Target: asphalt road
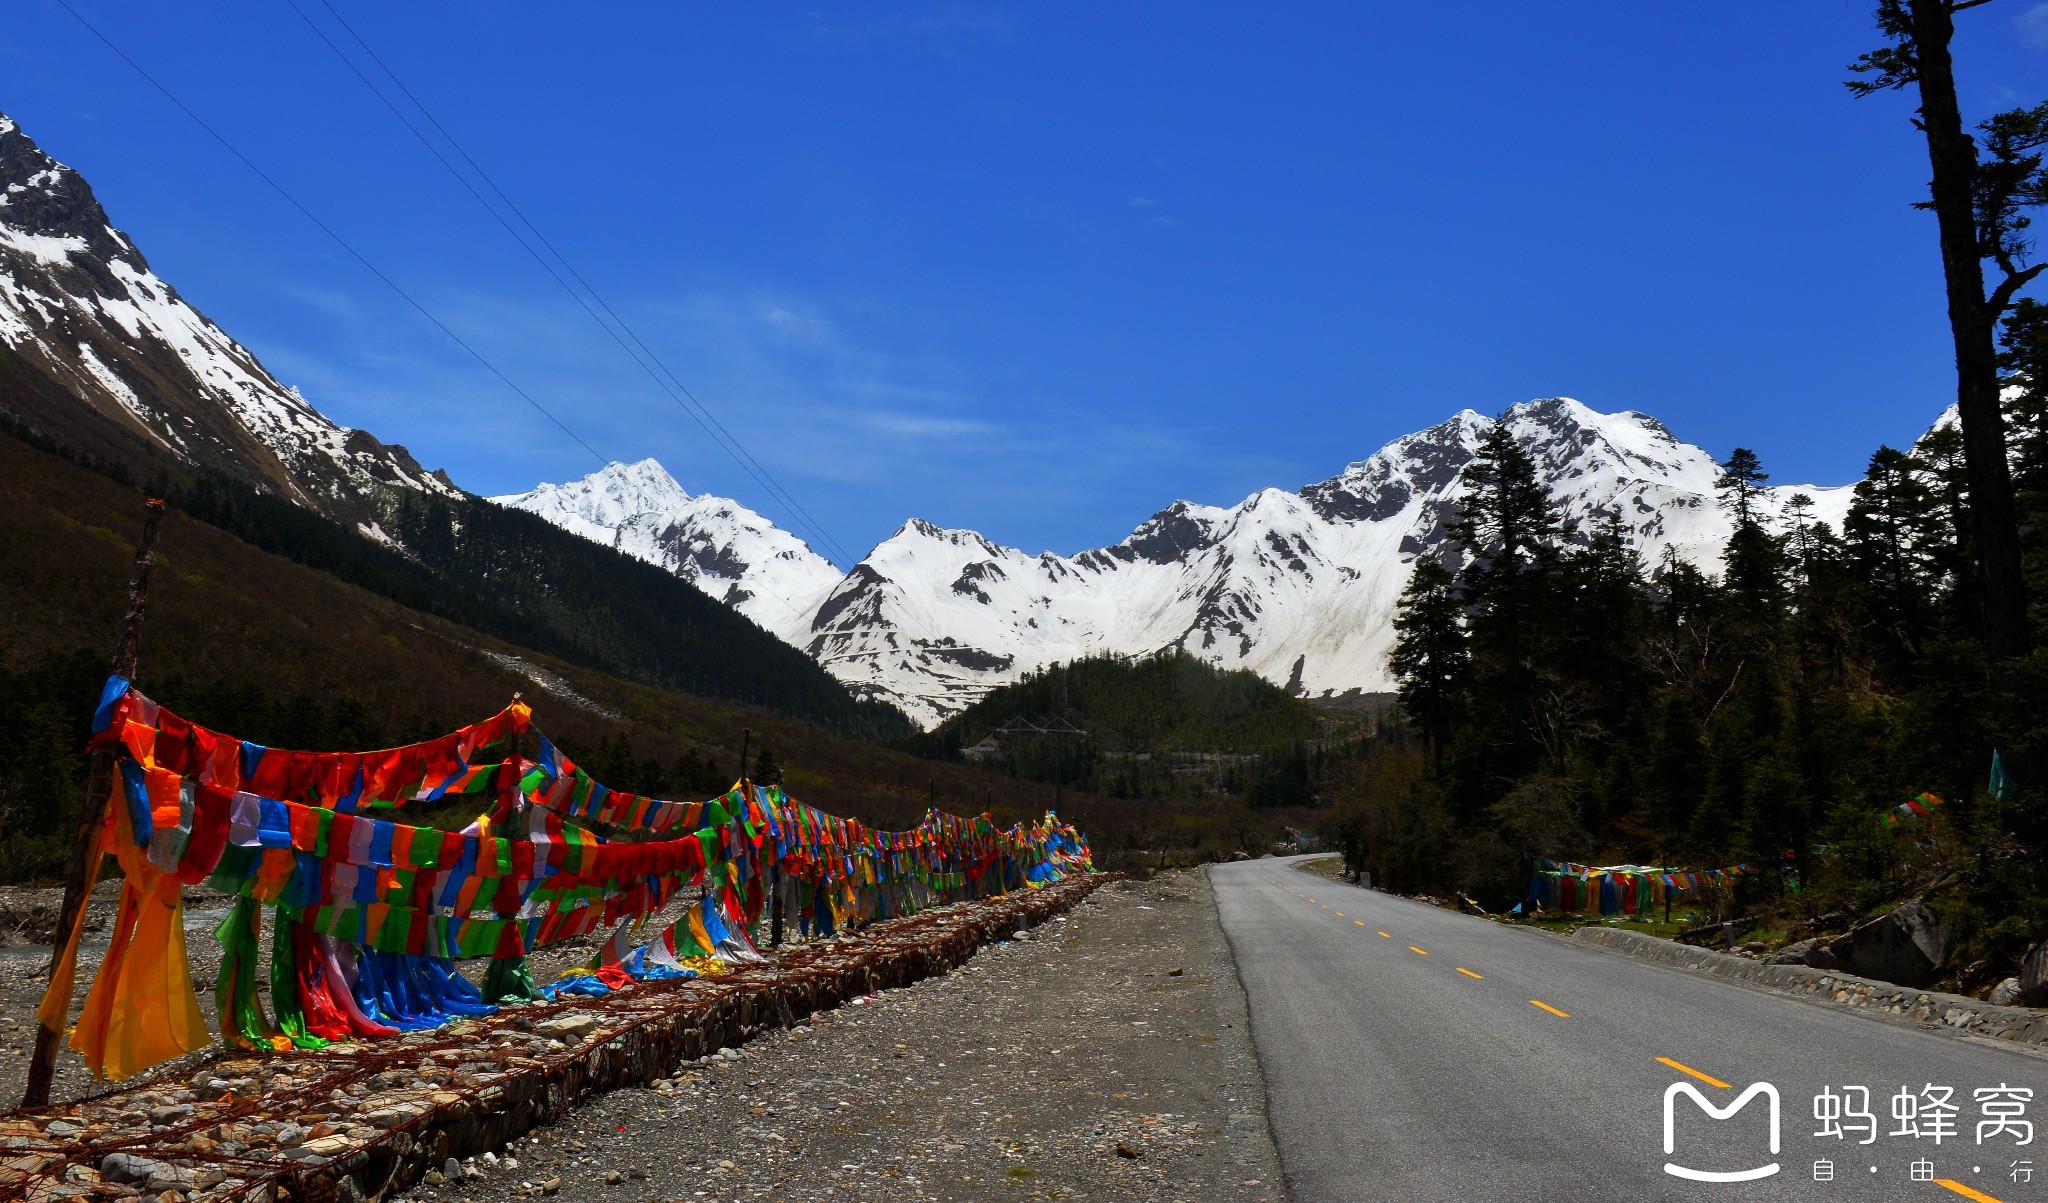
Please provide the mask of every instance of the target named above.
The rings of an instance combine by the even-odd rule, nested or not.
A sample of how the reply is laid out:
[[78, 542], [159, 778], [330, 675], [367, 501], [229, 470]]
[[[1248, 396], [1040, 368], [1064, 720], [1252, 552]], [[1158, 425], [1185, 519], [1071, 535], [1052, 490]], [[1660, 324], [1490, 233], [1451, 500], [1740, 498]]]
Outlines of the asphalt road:
[[[1298, 872], [1287, 857], [1212, 867], [1217, 905], [1248, 997], [1253, 1034], [1269, 1095], [1269, 1113], [1292, 1197], [1301, 1203], [1337, 1201], [1759, 1200], [2048, 1200], [2048, 1059], [1990, 1041], [1959, 1038], [1706, 978]], [[1727, 1109], [1756, 1083], [1769, 1083], [1780, 1096], [1780, 1151], [1771, 1152], [1767, 1093], [1722, 1119], [1713, 1119], [1686, 1093], [1673, 1098], [1673, 1152], [1664, 1151], [1665, 1094], [1676, 1083], [1687, 1083], [1714, 1107]], [[1825, 1092], [1874, 1117], [1874, 1141], [1850, 1117], [1847, 1136], [1822, 1135], [1815, 1102]], [[1980, 1100], [1975, 1092], [2002, 1087], [2032, 1091], [2020, 1118], [2040, 1127], [2027, 1145], [1984, 1109], [2010, 1111], [2012, 1095]], [[1666, 1165], [1708, 1173], [1778, 1170], [1753, 1181], [1705, 1183], [1669, 1174]], [[1902, 1089], [1912, 1092], [1921, 1136], [1905, 1135], [1893, 1108]], [[1815, 1180], [1821, 1160], [1832, 1163], [1832, 1180]], [[1868, 1087], [1868, 1106], [1844, 1087]]]

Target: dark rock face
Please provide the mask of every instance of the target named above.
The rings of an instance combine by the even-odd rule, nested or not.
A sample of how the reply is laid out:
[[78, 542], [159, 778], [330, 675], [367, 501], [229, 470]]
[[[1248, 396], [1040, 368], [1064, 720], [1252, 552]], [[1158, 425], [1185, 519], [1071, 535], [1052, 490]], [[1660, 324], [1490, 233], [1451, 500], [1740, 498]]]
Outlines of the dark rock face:
[[1105, 550], [1109, 554], [1127, 562], [1140, 558], [1150, 562], [1162, 564], [1176, 562], [1207, 546], [1210, 536], [1207, 526], [1191, 515], [1185, 505], [1177, 503], [1145, 522], [1122, 544]]
[[1842, 970], [1861, 976], [1908, 986], [1924, 986], [1934, 980], [1946, 959], [1950, 930], [1929, 907], [1917, 899], [1906, 903], [1887, 914], [1857, 927], [1826, 946]]
[[1828, 942], [1819, 938], [1812, 938], [1791, 944], [1765, 959], [1768, 964], [1796, 964], [1822, 969], [1840, 969], [1841, 965], [1828, 946]]
[[2017, 986], [2020, 1001], [2026, 1005], [2038, 1007], [2048, 1006], [2048, 943], [2039, 943], [2030, 948], [2023, 959]]

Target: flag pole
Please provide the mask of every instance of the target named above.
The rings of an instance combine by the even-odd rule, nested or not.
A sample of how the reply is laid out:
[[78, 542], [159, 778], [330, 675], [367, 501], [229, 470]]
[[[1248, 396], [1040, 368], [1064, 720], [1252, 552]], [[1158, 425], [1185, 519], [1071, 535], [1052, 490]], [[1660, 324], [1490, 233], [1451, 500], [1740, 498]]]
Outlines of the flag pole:
[[[88, 898], [99, 866], [91, 862], [95, 833], [111, 793], [115, 764], [112, 750], [102, 746], [91, 753], [85, 795], [80, 806], [71, 869], [53, 937], [49, 976], [54, 981], [58, 964]], [[160, 499], [147, 499], [145, 519], [131, 572], [126, 609], [112, 660], [112, 674], [132, 682], [136, 673], [141, 630], [148, 600], [148, 584], [165, 503]], [[69, 997], [55, 1028], [39, 1024], [22, 1103], [23, 1107], [47, 1105], [64, 1021], [69, 1016]]]

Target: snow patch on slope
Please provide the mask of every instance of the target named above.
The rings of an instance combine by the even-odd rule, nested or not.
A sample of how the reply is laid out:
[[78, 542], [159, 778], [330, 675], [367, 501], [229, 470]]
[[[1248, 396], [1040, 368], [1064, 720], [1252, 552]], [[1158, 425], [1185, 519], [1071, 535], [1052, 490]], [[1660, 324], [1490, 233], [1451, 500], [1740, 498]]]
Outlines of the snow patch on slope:
[[653, 458], [630, 464], [615, 462], [580, 480], [559, 485], [544, 484], [525, 494], [492, 498], [501, 505], [532, 512], [566, 529], [677, 574], [786, 640], [807, 626], [823, 596], [841, 581], [841, 573], [802, 541], [740, 503], [710, 495], [692, 496]]
[[[805, 651], [860, 695], [889, 699], [923, 723], [935, 723], [988, 690], [1045, 665], [1095, 653], [1141, 654], [1178, 646], [1223, 666], [1248, 669], [1313, 694], [1388, 690], [1392, 616], [1416, 559], [1441, 547], [1465, 493], [1461, 474], [1497, 421], [1467, 408], [1436, 427], [1400, 438], [1300, 493], [1269, 487], [1228, 508], [1176, 501], [1114, 546], [1063, 556], [1004, 547], [979, 534], [912, 518], [842, 577], [800, 543], [735, 502], [689, 495], [655, 464], [613, 465], [586, 480], [502, 500], [682, 574], [718, 596], [735, 585], [748, 595], [734, 604]], [[1666, 553], [1713, 570], [1734, 523], [1718, 501], [1716, 460], [1640, 412], [1601, 414], [1572, 399], [1550, 398], [1514, 406], [1501, 418], [1534, 460], [1566, 517], [1586, 530], [1614, 515], [1641, 560], [1654, 566]], [[1813, 498], [1812, 515], [1838, 528], [1851, 500], [1848, 487], [1781, 486], [1768, 489], [1761, 502], [1767, 521], [1783, 525], [1788, 498], [1801, 491]], [[677, 546], [716, 547], [714, 572]], [[784, 603], [770, 611], [761, 600], [772, 592]]]

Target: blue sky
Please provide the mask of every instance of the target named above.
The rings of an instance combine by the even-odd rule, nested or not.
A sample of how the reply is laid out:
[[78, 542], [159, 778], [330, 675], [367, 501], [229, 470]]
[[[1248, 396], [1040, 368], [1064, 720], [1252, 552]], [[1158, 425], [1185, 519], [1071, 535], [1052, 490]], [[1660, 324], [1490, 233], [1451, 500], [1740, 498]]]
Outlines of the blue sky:
[[[1062, 553], [1114, 541], [1175, 497], [1228, 505], [1261, 486], [1299, 487], [1453, 412], [1566, 393], [1601, 409], [1642, 409], [1713, 452], [1753, 446], [1779, 481], [1853, 480], [1876, 444], [1909, 442], [1953, 396], [1932, 218], [1911, 209], [1927, 173], [1903, 96], [1853, 100], [1842, 66], [1874, 43], [1866, 0], [1388, 4], [561, 4], [332, 2], [599, 290], [842, 545], [859, 555], [911, 515]], [[584, 474], [596, 463], [295, 214], [49, 0], [18, 0], [0, 31], [0, 109], [86, 177], [160, 273], [332, 416], [410, 448], [472, 490], [494, 494]], [[112, 38], [607, 457], [659, 457], [689, 489], [733, 495], [793, 525], [566, 297], [280, 0], [158, 6], [74, 0]], [[2048, 97], [2048, 2], [2006, 0], [1966, 14], [1957, 53], [1972, 116]]]

